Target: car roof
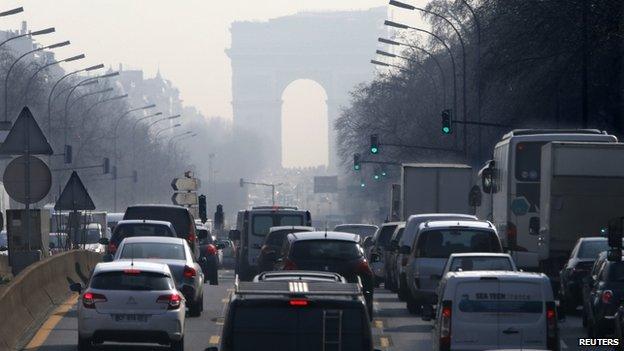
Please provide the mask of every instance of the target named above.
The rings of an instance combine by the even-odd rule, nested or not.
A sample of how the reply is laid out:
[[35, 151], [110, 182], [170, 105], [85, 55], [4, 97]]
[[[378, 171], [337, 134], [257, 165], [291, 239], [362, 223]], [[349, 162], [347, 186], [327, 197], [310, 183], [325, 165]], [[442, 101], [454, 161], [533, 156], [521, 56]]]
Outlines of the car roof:
[[169, 227], [173, 227], [172, 223], [167, 221], [151, 220], [122, 220], [117, 223], [117, 227], [126, 224], [146, 224], [161, 225]]
[[495, 231], [494, 226], [488, 221], [481, 221], [449, 220], [442, 220], [436, 221], [434, 220], [421, 223], [419, 228], [421, 229], [443, 228], [462, 227], [481, 229], [489, 229]]
[[346, 223], [348, 224], [340, 224], [335, 226], [335, 228], [342, 227], [367, 227], [378, 228], [378, 226], [377, 225], [369, 224], [358, 224], [356, 223], [352, 224]]
[[540, 280], [549, 281], [549, 278], [545, 274], [541, 273], [531, 272], [509, 271], [464, 271], [460, 272], [451, 272], [447, 273], [447, 279], [462, 279], [473, 280], [477, 278], [503, 278], [506, 280], [512, 280], [516, 279], [521, 280]]
[[315, 228], [308, 226], [274, 226], [269, 229], [269, 233], [277, 231], [286, 230], [296, 230], [310, 232], [315, 230]]
[[320, 271], [272, 271], [270, 272], [264, 272], [258, 275], [254, 279], [254, 281], [273, 280], [308, 281], [306, 280], [319, 281], [332, 281], [342, 283], [346, 283], [346, 279], [337, 273], [328, 272]]
[[156, 208], [164, 208], [181, 209], [187, 211], [189, 210], [185, 207], [176, 205], [168, 204], [136, 204], [138, 205], [134, 205], [128, 206], [128, 209], [133, 208], [149, 207]]
[[174, 237], [149, 236], [135, 236], [133, 237], [128, 237], [123, 239], [121, 243], [139, 243], [143, 242], [154, 243], [179, 244], [184, 244], [185, 240], [186, 239]]
[[162, 263], [150, 262], [135, 260], [124, 260], [120, 261], [116, 261], [103, 263], [99, 263], [95, 266], [94, 270], [94, 274], [105, 272], [111, 272], [122, 271], [128, 269], [137, 269], [143, 271], [166, 274], [167, 275], [171, 275], [168, 265]]
[[436, 218], [451, 218], [453, 217], [465, 219], [471, 219], [475, 220], [479, 219], [476, 216], [472, 215], [463, 214], [449, 213], [428, 213], [424, 214], [418, 214], [410, 215], [408, 218], [407, 222], [419, 220], [429, 220], [426, 218], [431, 218], [432, 221]]
[[345, 241], [356, 242], [356, 243], [360, 241], [360, 236], [356, 234], [340, 232], [328, 231], [317, 231], [313, 232], [308, 232], [292, 233], [287, 236], [294, 238], [294, 241], [315, 240], [340, 240]]
[[608, 239], [605, 237], [583, 237], [579, 238], [579, 241], [583, 242], [588, 241], [605, 241]]
[[489, 253], [469, 252], [467, 253], [454, 253], [449, 256], [449, 260], [450, 258], [465, 257], [503, 257], [511, 259], [511, 255], [504, 253]]
[[388, 226], [397, 226], [405, 223], [406, 222], [397, 221], [395, 222], [387, 222], [382, 224], [381, 227]]

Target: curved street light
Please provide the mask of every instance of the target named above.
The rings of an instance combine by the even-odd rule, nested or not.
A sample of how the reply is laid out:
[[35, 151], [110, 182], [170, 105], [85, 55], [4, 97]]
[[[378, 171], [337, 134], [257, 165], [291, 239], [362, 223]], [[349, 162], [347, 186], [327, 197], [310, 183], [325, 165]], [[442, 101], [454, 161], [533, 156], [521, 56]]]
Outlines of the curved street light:
[[54, 27], [50, 27], [45, 29], [27, 33], [15, 36], [7, 39], [0, 43], [0, 47], [13, 40], [28, 36], [34, 36], [47, 34], [55, 32], [55, 28]]
[[25, 105], [28, 101], [28, 97], [29, 89], [36, 76], [42, 71], [52, 66], [57, 65], [61, 63], [63, 63], [75, 61], [86, 58], [84, 54], [80, 54], [66, 59], [54, 61], [50, 63], [46, 64], [42, 66], [38, 69], [35, 72], [29, 79], [25, 89], [24, 95], [22, 99]]
[[180, 127], [181, 125], [182, 124], [178, 123], [174, 125], [169, 127], [164, 128], [160, 130], [156, 133], [154, 138], [155, 140], [159, 138], [160, 134], [161, 134], [166, 131], [176, 128]]
[[0, 17], [3, 17], [20, 13], [24, 11], [23, 7], [20, 7], [1, 12], [0, 13]]

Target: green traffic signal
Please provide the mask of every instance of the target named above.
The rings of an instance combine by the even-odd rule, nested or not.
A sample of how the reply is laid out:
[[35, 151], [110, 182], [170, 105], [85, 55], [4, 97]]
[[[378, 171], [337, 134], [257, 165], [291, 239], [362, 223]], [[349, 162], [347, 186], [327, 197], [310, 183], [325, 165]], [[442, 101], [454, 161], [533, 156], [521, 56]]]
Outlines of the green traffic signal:
[[370, 150], [371, 154], [378, 154], [379, 152], [379, 138], [377, 134], [372, 134], [370, 137]]
[[377, 147], [371, 147], [371, 153], [373, 154], [377, 154], [379, 151]]
[[442, 111], [442, 116], [441, 114], [442, 120], [442, 130], [443, 134], [451, 134], [452, 130], [452, 113], [450, 109], [446, 109]]
[[444, 134], [449, 134], [450, 132], [450, 128], [448, 127], [443, 127], [442, 130]]
[[373, 177], [374, 180], [378, 181], [380, 179], [380, 175], [379, 174], [375, 174]]
[[365, 188], [366, 186], [366, 185], [363, 181], [360, 185], [361, 188]]
[[361, 170], [361, 167], [360, 154], [354, 154], [353, 157], [353, 168], [356, 172], [357, 171]]

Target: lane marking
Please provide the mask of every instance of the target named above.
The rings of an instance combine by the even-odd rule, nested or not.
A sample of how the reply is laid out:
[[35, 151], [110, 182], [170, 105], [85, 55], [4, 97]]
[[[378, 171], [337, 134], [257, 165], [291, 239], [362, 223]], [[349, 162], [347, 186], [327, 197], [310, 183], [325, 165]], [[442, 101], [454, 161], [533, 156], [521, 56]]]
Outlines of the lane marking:
[[228, 303], [229, 302], [229, 298], [224, 298], [220, 301], [223, 303]]
[[25, 350], [36, 350], [43, 345], [49, 336], [56, 326], [58, 324], [77, 302], [79, 296], [78, 294], [74, 294], [55, 309], [52, 314], [43, 324], [31, 340], [26, 346]]
[[382, 329], [383, 331], [384, 325], [384, 324], [382, 320], [375, 320], [374, 323], [374, 327], [378, 329]]
[[220, 336], [216, 335], [212, 335], [209, 340], [209, 344], [214, 345], [215, 345], [219, 344], [220, 338]]

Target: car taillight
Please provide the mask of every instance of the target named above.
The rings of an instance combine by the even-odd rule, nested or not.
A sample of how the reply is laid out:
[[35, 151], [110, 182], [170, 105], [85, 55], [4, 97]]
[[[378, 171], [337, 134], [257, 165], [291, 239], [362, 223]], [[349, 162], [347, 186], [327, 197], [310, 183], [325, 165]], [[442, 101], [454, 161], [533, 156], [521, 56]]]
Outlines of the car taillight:
[[113, 255], [116, 253], [117, 247], [113, 242], [110, 242], [108, 246], [108, 252]]
[[196, 236], [195, 226], [191, 221], [189, 233], [187, 240], [190, 244], [194, 244], [196, 240], [197, 237]]
[[361, 260], [358, 264], [357, 268], [357, 272], [361, 274], [371, 275], [373, 274], [367, 261], [365, 260]]
[[105, 296], [101, 294], [86, 292], [83, 296], [82, 301], [83, 299], [83, 305], [85, 308], [94, 309], [95, 307], [95, 303], [98, 302], [106, 302], [107, 300]]
[[309, 303], [310, 302], [306, 299], [298, 298], [294, 298], [289, 301], [290, 306], [303, 307], [308, 305]]
[[169, 294], [167, 295], [163, 295], [159, 296], [156, 302], [159, 303], [164, 303], [168, 304], [167, 310], [173, 310], [178, 309], [181, 305], [182, 297], [178, 294]]
[[284, 260], [284, 270], [296, 270], [297, 268], [296, 264], [291, 260], [287, 258], [285, 259]]
[[610, 290], [606, 290], [604, 291], [603, 291], [601, 299], [604, 304], [610, 304], [612, 300], [613, 296], [613, 292]]
[[206, 251], [207, 255], [215, 255], [217, 254], [217, 250], [215, 246], [213, 244], [209, 244], [208, 246], [207, 244]]
[[452, 307], [452, 302], [447, 300], [442, 302], [441, 320], [440, 337], [439, 343], [440, 345], [440, 350], [450, 350], [451, 342], [451, 329]]
[[547, 302], [546, 305], [547, 332], [547, 347], [549, 350], [553, 350], [557, 349], [558, 338], [557, 323], [557, 318], [555, 304], [554, 302]]
[[190, 279], [195, 277], [197, 273], [195, 269], [191, 267], [185, 265], [183, 273], [184, 278], [186, 278]]

